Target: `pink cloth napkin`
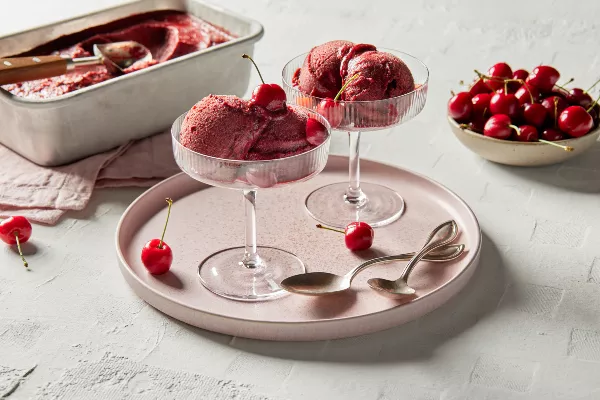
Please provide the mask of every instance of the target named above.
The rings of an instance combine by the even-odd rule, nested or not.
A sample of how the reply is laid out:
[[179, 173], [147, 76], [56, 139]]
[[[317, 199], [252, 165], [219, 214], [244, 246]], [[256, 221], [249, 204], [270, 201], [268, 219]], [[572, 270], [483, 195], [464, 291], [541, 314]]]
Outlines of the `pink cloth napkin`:
[[149, 187], [168, 177], [180, 172], [173, 158], [170, 135], [166, 132], [149, 138], [129, 143], [110, 151], [92, 156], [69, 165], [51, 168], [41, 167], [0, 145], [0, 167], [2, 171], [0, 175], [0, 217], [5, 218], [14, 215], [22, 215], [34, 222], [52, 225], [57, 223], [63, 214], [70, 210], [80, 210], [86, 207], [92, 195], [94, 188], [121, 187], [131, 186], [140, 187]]

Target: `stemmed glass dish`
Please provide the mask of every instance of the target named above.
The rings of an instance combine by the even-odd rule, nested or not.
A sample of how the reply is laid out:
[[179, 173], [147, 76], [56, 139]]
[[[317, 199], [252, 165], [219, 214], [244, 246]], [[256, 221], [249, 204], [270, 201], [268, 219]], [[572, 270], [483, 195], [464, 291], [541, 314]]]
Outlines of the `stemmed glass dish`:
[[[342, 121], [331, 128], [348, 133], [350, 150], [349, 157], [349, 182], [334, 183], [317, 189], [308, 195], [305, 201], [306, 208], [312, 217], [326, 225], [344, 229], [348, 223], [359, 220], [368, 223], [374, 227], [384, 226], [400, 218], [404, 210], [404, 201], [400, 194], [389, 188], [378, 184], [360, 182], [360, 142], [361, 132], [383, 130], [408, 121], [420, 113], [426, 102], [429, 72], [426, 66], [419, 60], [405, 53], [393, 50], [378, 48], [378, 50], [392, 54], [401, 59], [409, 68], [414, 78], [415, 89], [407, 94], [387, 99], [372, 101], [338, 101], [336, 120]], [[283, 87], [286, 92], [288, 103], [293, 103], [315, 110], [323, 98], [307, 95], [292, 83], [294, 74], [301, 67], [308, 52], [294, 58], [285, 65], [282, 73]]]
[[285, 277], [306, 272], [303, 262], [293, 254], [285, 250], [274, 247], [258, 246], [256, 242], [256, 197], [258, 189], [276, 188], [308, 180], [322, 171], [326, 164], [329, 151], [330, 137], [330, 125], [322, 116], [315, 112], [298, 106], [290, 106], [296, 110], [304, 112], [324, 125], [327, 131], [327, 136], [323, 142], [316, 147], [304, 153], [283, 158], [257, 161], [246, 161], [223, 159], [200, 154], [183, 146], [179, 139], [182, 124], [187, 113], [180, 116], [174, 123], [171, 130], [174, 156], [179, 167], [192, 178], [213, 186], [241, 190], [244, 197], [246, 222], [245, 246], [223, 249], [211, 255], [200, 263], [199, 270], [200, 280], [207, 289], [218, 295], [235, 300], [252, 301], [267, 300], [287, 293], [278, 285]]

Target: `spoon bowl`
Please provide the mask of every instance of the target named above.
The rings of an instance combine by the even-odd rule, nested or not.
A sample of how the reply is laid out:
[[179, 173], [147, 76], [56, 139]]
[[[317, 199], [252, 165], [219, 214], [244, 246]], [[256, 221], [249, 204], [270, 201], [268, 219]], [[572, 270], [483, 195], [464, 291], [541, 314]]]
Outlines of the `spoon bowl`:
[[[289, 277], [283, 280], [280, 285], [287, 291], [293, 293], [312, 296], [317, 296], [337, 293], [349, 289], [355, 276], [366, 268], [375, 264], [397, 261], [406, 261], [411, 259], [416, 253], [408, 253], [399, 255], [378, 257], [367, 261], [359, 265], [343, 276], [326, 272], [314, 272], [295, 275]], [[457, 258], [464, 252], [465, 246], [462, 244], [458, 245], [450, 245], [429, 253], [424, 259], [431, 262], [445, 262], [453, 260]]]

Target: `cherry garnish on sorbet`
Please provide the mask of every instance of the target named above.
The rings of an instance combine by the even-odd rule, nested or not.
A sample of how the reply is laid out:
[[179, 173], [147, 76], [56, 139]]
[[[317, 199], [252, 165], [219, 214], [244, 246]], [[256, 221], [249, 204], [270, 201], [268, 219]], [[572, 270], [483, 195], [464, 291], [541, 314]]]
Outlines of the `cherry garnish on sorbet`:
[[371, 247], [374, 239], [374, 230], [370, 225], [364, 222], [351, 222], [346, 227], [344, 231], [324, 226], [320, 224], [316, 225], [317, 228], [330, 230], [336, 232], [343, 233], [345, 236], [345, 244], [348, 249], [355, 251], [365, 250]]
[[338, 101], [341, 95], [351, 82], [356, 79], [360, 75], [356, 74], [347, 80], [341, 88], [333, 99], [329, 98], [324, 99], [318, 104], [317, 108], [317, 112], [326, 118], [330, 124], [332, 128], [338, 127], [341, 123], [343, 119], [343, 106]]
[[12, 216], [0, 222], [0, 239], [10, 245], [17, 245], [18, 251], [25, 267], [28, 268], [28, 264], [22, 252], [21, 244], [25, 243], [30, 239], [32, 232], [32, 228], [31, 224], [25, 216]]
[[160, 239], [153, 239], [147, 242], [143, 248], [141, 254], [141, 259], [144, 265], [151, 274], [156, 275], [160, 275], [166, 273], [171, 267], [173, 256], [171, 248], [164, 242], [164, 238], [169, 220], [173, 199], [167, 198], [168, 207], [167, 216], [162, 235]]
[[286, 109], [286, 94], [282, 87], [277, 84], [266, 84], [262, 76], [258, 67], [252, 58], [248, 54], [243, 54], [242, 57], [250, 60], [256, 69], [263, 84], [257, 86], [253, 91], [250, 102], [255, 105], [260, 106], [270, 111], [281, 111]]

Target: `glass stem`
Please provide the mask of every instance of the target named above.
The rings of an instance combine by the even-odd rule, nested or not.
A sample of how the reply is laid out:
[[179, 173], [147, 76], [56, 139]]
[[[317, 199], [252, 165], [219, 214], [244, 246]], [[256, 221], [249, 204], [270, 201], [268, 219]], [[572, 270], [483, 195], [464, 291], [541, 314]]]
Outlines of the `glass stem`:
[[245, 242], [245, 254], [241, 264], [248, 268], [257, 268], [261, 263], [261, 259], [257, 253], [256, 236], [256, 190], [244, 190], [245, 216], [246, 221], [245, 222], [246, 235]]
[[348, 132], [349, 142], [349, 185], [344, 197], [345, 202], [358, 208], [363, 206], [367, 201], [367, 197], [362, 191], [360, 187], [360, 132]]

